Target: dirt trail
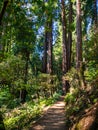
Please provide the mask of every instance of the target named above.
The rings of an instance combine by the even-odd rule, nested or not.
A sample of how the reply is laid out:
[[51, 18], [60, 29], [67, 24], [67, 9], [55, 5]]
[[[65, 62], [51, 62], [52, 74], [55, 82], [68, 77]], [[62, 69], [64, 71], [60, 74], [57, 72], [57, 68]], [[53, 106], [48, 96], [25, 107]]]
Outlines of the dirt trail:
[[61, 97], [59, 101], [58, 101], [52, 106], [48, 109], [46, 113], [39, 121], [34, 124], [33, 125], [29, 130], [65, 130], [65, 120], [64, 109], [65, 105], [63, 100], [65, 99], [62, 97]]

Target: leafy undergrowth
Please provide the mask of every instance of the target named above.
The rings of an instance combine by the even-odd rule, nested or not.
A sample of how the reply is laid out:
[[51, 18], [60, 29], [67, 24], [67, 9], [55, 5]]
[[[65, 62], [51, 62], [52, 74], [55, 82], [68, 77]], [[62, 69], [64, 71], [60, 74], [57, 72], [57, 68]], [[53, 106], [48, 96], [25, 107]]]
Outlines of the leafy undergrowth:
[[59, 98], [60, 94], [54, 93], [56, 94], [52, 95], [54, 96], [47, 99], [38, 99], [40, 100], [26, 102], [25, 104], [21, 104], [21, 105], [13, 109], [10, 109], [6, 108], [6, 105], [2, 106], [1, 110], [3, 114], [4, 120], [5, 129], [8, 130], [18, 130], [16, 129], [20, 130], [25, 129], [26, 126], [26, 130], [29, 126], [27, 125], [31, 123], [29, 122], [32, 122], [36, 120], [40, 117], [42, 113], [44, 108], [47, 106], [51, 105], [52, 104]]
[[79, 80], [75, 77], [74, 83], [72, 80], [73, 85], [72, 83], [71, 85], [71, 81], [73, 78], [72, 76], [72, 79], [70, 81], [71, 87], [69, 91], [70, 92], [66, 94], [65, 99], [66, 106], [65, 110], [66, 120], [66, 125], [68, 128], [69, 129], [75, 130], [74, 129], [76, 128], [72, 129], [75, 124], [79, 122], [78, 121], [84, 116], [82, 115], [85, 115], [86, 110], [90, 108], [95, 104], [98, 102], [98, 78], [97, 78], [90, 83], [88, 84], [87, 85], [84, 89], [80, 87], [79, 88], [79, 84], [77, 87], [77, 82], [75, 81]]

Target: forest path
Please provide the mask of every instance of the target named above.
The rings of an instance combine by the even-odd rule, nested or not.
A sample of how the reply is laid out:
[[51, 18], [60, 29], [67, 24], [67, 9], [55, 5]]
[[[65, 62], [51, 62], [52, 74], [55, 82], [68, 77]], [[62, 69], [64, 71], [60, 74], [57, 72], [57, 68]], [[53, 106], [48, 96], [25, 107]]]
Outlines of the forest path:
[[28, 130], [65, 130], [65, 114], [63, 113], [65, 113], [64, 109], [65, 109], [64, 97], [62, 95], [59, 100], [49, 108], [42, 118], [39, 119], [39, 121], [32, 125], [32, 127]]

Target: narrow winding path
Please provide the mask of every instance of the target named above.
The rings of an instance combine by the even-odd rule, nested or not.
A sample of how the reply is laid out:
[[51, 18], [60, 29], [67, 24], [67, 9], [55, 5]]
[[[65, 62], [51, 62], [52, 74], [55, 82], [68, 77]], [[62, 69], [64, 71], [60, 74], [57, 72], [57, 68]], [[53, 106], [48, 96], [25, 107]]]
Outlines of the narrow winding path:
[[33, 126], [29, 129], [32, 130], [65, 130], [65, 118], [64, 111], [65, 105], [63, 100], [65, 99], [62, 97], [61, 97], [59, 101], [58, 101], [52, 106], [48, 109], [46, 113], [39, 121], [32, 125]]

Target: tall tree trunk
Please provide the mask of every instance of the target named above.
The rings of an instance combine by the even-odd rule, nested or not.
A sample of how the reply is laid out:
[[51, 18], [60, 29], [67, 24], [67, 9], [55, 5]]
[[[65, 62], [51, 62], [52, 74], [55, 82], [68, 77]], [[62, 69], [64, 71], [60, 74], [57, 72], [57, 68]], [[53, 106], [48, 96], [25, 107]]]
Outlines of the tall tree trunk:
[[[45, 13], [46, 17], [46, 21], [45, 32], [45, 40], [44, 49], [43, 64], [43, 72], [45, 73], [52, 74], [52, 10], [50, 13], [50, 10], [46, 9]], [[48, 0], [43, 1], [48, 3], [46, 4], [50, 4]]]
[[0, 24], [1, 26], [2, 19], [6, 10], [8, 4], [8, 0], [5, 0], [3, 6], [2, 10], [0, 14]]
[[[0, 25], [2, 25], [2, 19], [4, 15], [8, 4], [8, 0], [5, 0], [3, 6], [3, 7], [0, 14]], [[3, 50], [3, 46], [0, 42], [0, 51]], [[1, 35], [2, 35], [2, 34], [1, 33]]]
[[71, 0], [69, 0], [69, 26], [68, 37], [68, 71], [71, 67], [71, 57], [72, 43], [72, 35], [71, 26], [70, 25], [72, 25], [72, 4]]
[[94, 0], [94, 21], [96, 28], [97, 26], [98, 22], [97, 19], [98, 21], [97, 16], [97, 0]]
[[63, 72], [62, 80], [62, 84], [64, 93], [66, 93], [67, 87], [66, 82], [64, 78], [64, 73], [65, 75], [68, 70], [68, 62], [67, 64], [68, 59], [66, 58], [68, 58], [67, 47], [67, 37], [66, 24], [65, 11], [65, 5], [64, 0], [61, 0], [62, 14], [62, 32], [63, 30], [62, 39], [62, 48], [63, 52], [62, 57], [63, 55], [62, 60], [62, 74]]
[[76, 30], [77, 36], [76, 51], [76, 67], [78, 71], [80, 86], [81, 84], [82, 89], [86, 89], [85, 88], [86, 83], [85, 85], [84, 72], [84, 64], [82, 62], [82, 33], [81, 18], [81, 0], [78, 0], [76, 1], [77, 15]]
[[44, 50], [43, 63], [43, 73], [47, 73], [51, 74], [52, 72], [52, 18], [49, 22], [47, 19], [48, 23], [47, 21], [46, 26], [47, 24], [45, 32], [45, 37]]
[[82, 60], [82, 33], [81, 20], [81, 1], [80, 0], [76, 0], [76, 7], [77, 11], [76, 9], [77, 13], [77, 17], [76, 20], [77, 18], [76, 25], [76, 30], [77, 36], [76, 49], [76, 68], [79, 69], [80, 69]]
[[62, 45], [63, 53], [62, 66], [62, 71], [64, 75], [67, 71], [67, 36], [66, 25], [65, 12], [65, 7], [64, 0], [61, 0], [62, 8], [62, 32], [63, 30], [62, 39]]
[[47, 39], [48, 43], [47, 58], [47, 72], [48, 74], [52, 74], [52, 18], [48, 18], [50, 19], [48, 23], [48, 34], [47, 38], [49, 39]]
[[46, 22], [45, 31], [45, 36], [44, 49], [43, 62], [43, 68], [42, 72], [45, 73], [47, 72], [47, 24]]

